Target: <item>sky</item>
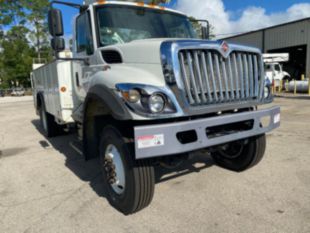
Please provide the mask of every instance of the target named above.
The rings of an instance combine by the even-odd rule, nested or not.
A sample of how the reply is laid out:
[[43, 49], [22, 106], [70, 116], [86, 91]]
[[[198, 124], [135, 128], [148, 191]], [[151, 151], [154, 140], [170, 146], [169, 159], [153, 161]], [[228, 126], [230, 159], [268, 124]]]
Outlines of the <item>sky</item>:
[[[238, 33], [247, 32], [287, 22], [296, 20], [307, 17], [310, 17], [310, 0], [229, 0], [173, 0], [166, 6], [181, 11], [191, 16], [201, 19], [208, 19], [214, 27], [214, 32], [217, 38], [221, 38], [237, 34]], [[70, 34], [73, 15], [77, 13], [77, 11], [69, 8], [65, 8], [66, 10], [64, 15], [65, 29], [66, 34]], [[68, 1], [78, 3], [82, 3], [82, 0], [66, 0]]]

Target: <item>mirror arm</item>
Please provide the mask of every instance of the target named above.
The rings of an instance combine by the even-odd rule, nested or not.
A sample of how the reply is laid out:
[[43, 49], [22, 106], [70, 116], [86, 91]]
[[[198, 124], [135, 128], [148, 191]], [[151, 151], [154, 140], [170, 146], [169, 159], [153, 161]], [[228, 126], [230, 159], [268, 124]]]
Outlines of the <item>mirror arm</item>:
[[54, 4], [59, 4], [64, 5], [75, 8], [81, 11], [79, 12], [81, 13], [88, 9], [89, 6], [87, 5], [82, 5], [68, 2], [58, 1], [54, 0], [56, 1], [52, 1], [50, 2], [50, 6], [52, 9]]

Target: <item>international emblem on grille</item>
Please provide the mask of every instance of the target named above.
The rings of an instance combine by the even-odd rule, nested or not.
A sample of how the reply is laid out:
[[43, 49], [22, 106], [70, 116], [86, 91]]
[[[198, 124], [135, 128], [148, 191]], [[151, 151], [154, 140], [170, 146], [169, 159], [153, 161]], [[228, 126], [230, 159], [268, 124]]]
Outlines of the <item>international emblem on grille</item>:
[[229, 50], [229, 44], [228, 46], [227, 42], [224, 41], [221, 45], [221, 50], [225, 53], [227, 53]]
[[225, 59], [229, 57], [228, 56], [230, 55], [231, 50], [227, 42], [225, 41], [224, 40], [220, 46], [219, 51]]

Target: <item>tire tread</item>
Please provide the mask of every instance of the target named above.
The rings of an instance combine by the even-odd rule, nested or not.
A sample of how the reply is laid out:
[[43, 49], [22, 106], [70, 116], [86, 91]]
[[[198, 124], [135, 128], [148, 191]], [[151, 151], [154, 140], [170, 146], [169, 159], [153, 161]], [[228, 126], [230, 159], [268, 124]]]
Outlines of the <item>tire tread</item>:
[[[128, 193], [125, 190], [125, 202], [120, 202], [122, 203], [115, 202], [109, 193], [107, 197], [109, 201], [113, 206], [124, 214], [127, 215], [133, 214], [143, 209], [148, 206], [151, 202], [153, 198], [154, 193], [155, 179], [154, 168], [149, 160], [134, 160], [134, 152], [133, 148], [125, 143], [126, 141], [122, 136], [120, 132], [114, 126], [108, 126], [103, 129], [101, 139], [100, 145], [108, 144], [105, 141], [110, 140], [114, 141], [115, 145], [119, 145], [122, 149], [123, 153], [123, 158], [128, 167], [126, 172], [129, 172], [130, 176], [128, 177], [132, 177], [132, 192]], [[105, 188], [110, 189], [107, 183]], [[104, 145], [99, 148], [103, 149]], [[101, 150], [101, 155], [103, 152]]]
[[266, 148], [266, 135], [264, 134], [251, 138], [249, 138], [250, 141], [248, 147], [248, 154], [244, 152], [243, 153], [241, 158], [234, 159], [230, 159], [224, 158], [218, 153], [216, 152], [211, 154], [216, 163], [220, 166], [229, 170], [235, 171], [237, 172], [241, 172], [251, 168], [255, 166], [261, 161], [264, 156]]

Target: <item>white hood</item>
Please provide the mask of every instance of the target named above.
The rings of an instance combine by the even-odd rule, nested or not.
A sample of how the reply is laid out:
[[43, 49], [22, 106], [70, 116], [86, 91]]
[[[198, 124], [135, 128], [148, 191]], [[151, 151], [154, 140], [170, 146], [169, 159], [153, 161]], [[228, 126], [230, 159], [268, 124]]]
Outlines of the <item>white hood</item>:
[[118, 51], [119, 51], [122, 56], [124, 64], [125, 63], [136, 63], [141, 64], [145, 63], [150, 64], [159, 64], [161, 63], [160, 54], [160, 47], [162, 43], [163, 42], [169, 40], [167, 39], [148, 39], [144, 40], [136, 40], [129, 43], [123, 44], [118, 44], [106, 47], [105, 49], [107, 50], [114, 49]]

